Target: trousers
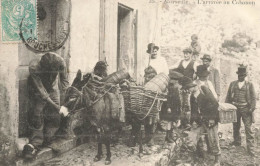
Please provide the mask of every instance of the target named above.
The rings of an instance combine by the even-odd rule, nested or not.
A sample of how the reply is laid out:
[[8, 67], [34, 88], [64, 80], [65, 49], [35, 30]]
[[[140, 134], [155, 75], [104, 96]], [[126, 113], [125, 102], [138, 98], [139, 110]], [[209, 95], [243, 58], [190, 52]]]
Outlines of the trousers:
[[[47, 144], [51, 142], [54, 138], [55, 134], [59, 128], [60, 126], [61, 117], [58, 110], [57, 110], [50, 105], [44, 100], [42, 99], [38, 93], [29, 93], [29, 102], [30, 108], [28, 112], [29, 113], [28, 118], [30, 133], [30, 137], [29, 142], [37, 148], [43, 144]], [[60, 98], [59, 91], [57, 90], [53, 90], [49, 92], [50, 98], [58, 105], [60, 105]]]
[[208, 146], [210, 148], [210, 152], [214, 155], [220, 155], [220, 149], [218, 133], [218, 124], [217, 124], [214, 126], [209, 128], [205, 123], [202, 123], [201, 127], [200, 125], [200, 138], [198, 142], [198, 145], [199, 151], [207, 151]]
[[[145, 117], [144, 124], [145, 133], [146, 141], [148, 142], [152, 139], [155, 132], [157, 126], [157, 122], [156, 118], [148, 117], [146, 119]], [[139, 133], [141, 129], [142, 122], [135, 117], [132, 120], [132, 128], [131, 135], [134, 136], [139, 136]]]
[[240, 108], [238, 106], [237, 113], [237, 122], [235, 123], [233, 123], [233, 134], [234, 142], [240, 144], [241, 144], [241, 137], [240, 132], [241, 122], [241, 118], [243, 122], [245, 127], [246, 141], [248, 150], [254, 153], [254, 136], [253, 132], [251, 128], [252, 124], [252, 113], [249, 112], [248, 107]]

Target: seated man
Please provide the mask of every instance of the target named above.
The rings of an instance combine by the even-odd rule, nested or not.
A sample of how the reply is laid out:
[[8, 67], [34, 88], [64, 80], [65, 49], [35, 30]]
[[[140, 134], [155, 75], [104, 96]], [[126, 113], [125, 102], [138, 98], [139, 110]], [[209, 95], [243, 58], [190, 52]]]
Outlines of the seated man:
[[198, 64], [197, 62], [193, 60], [191, 56], [192, 56], [192, 49], [188, 48], [185, 48], [183, 51], [183, 59], [174, 64], [171, 68], [170, 66], [171, 69], [176, 68], [180, 71], [180, 73], [187, 77], [191, 78], [193, 81], [196, 77], [196, 74], [195, 74]]
[[24, 146], [23, 154], [25, 158], [31, 158], [35, 157], [40, 146], [44, 145], [48, 145], [54, 138], [55, 134], [60, 127], [61, 115], [67, 116], [69, 111], [64, 107], [60, 107], [60, 95], [58, 85], [59, 81], [62, 89], [62, 90], [66, 90], [69, 84], [66, 74], [66, 67], [65, 62], [62, 57], [55, 53], [46, 53], [41, 57], [31, 61], [29, 65], [29, 69], [30, 75], [28, 79], [29, 101], [30, 106], [29, 115], [29, 126], [31, 133], [29, 144]]
[[87, 73], [87, 74], [83, 76], [83, 80], [81, 79], [82, 75], [81, 70], [78, 70], [76, 77], [73, 82], [72, 85], [72, 86], [77, 88], [77, 89], [81, 91], [83, 86], [87, 83], [90, 78], [97, 80], [100, 80], [106, 77], [107, 77], [108, 73], [107, 75], [107, 68], [108, 64], [104, 61], [101, 61], [97, 62], [92, 73]]

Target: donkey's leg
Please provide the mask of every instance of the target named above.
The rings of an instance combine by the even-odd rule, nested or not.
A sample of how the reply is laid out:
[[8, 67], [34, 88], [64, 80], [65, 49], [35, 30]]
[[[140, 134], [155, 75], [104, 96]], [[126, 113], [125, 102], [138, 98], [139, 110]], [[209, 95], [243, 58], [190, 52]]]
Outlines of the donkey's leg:
[[102, 156], [102, 143], [98, 142], [98, 152], [94, 159], [95, 162], [100, 161]]
[[111, 162], [111, 157], [110, 144], [110, 140], [108, 140], [105, 144], [107, 152], [107, 156], [105, 161], [105, 165], [109, 165]]
[[143, 148], [142, 135], [142, 131], [140, 128], [140, 130], [139, 133], [140, 131], [139, 136], [139, 154], [143, 153]]

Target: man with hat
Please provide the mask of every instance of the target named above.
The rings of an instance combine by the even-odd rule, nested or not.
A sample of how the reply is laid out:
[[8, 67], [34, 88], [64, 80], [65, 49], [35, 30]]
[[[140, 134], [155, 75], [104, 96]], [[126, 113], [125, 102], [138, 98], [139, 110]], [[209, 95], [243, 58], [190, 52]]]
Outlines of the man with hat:
[[149, 43], [147, 47], [148, 47], [146, 52], [150, 55], [149, 62], [148, 66], [150, 66], [154, 68], [158, 75], [159, 73], [163, 73], [167, 75], [168, 75], [169, 71], [168, 65], [164, 57], [159, 56], [158, 53], [159, 47], [157, 46], [153, 43]]
[[[197, 65], [197, 70], [196, 75], [199, 77], [193, 82], [200, 87], [203, 85], [207, 87], [211, 92], [216, 99], [218, 99], [217, 93], [216, 93], [213, 85], [209, 79], [208, 81], [208, 77], [210, 73], [207, 69], [207, 66], [203, 65], [199, 65], [198, 67]], [[196, 100], [192, 94], [191, 99], [191, 123], [192, 125], [194, 121], [198, 124], [200, 124], [200, 118], [198, 105], [196, 101]]]
[[254, 149], [254, 137], [253, 132], [251, 128], [251, 126], [253, 122], [253, 113], [255, 109], [256, 105], [256, 100], [254, 87], [252, 83], [248, 81], [245, 80], [245, 79], [247, 75], [247, 70], [246, 72], [247, 67], [243, 65], [240, 65], [237, 72], [236, 72], [238, 76], [238, 80], [230, 83], [226, 99], [226, 103], [230, 103], [236, 106], [237, 108], [237, 122], [233, 124], [233, 134], [234, 142], [231, 143], [231, 145], [240, 146], [241, 144], [240, 128], [241, 126], [241, 118], [242, 118], [245, 128], [246, 140], [248, 153], [253, 157], [255, 156]]
[[[203, 84], [199, 85], [194, 84], [191, 80], [184, 77], [185, 78], [181, 81], [182, 87], [182, 88], [187, 89], [191, 92], [196, 100], [198, 107], [200, 111], [201, 120], [200, 133], [200, 138], [198, 144], [198, 148], [197, 150], [202, 153], [202, 157], [206, 158], [206, 149], [204, 149], [206, 146], [206, 136], [208, 139], [209, 144], [211, 151], [211, 153], [215, 156], [215, 160], [214, 165], [220, 165], [219, 159], [220, 153], [220, 149], [218, 135], [218, 103], [216, 99], [212, 93], [210, 89]], [[205, 67], [203, 71], [207, 71]]]
[[72, 86], [77, 88], [77, 89], [81, 91], [83, 86], [91, 79], [97, 80], [99, 81], [104, 78], [107, 77], [107, 69], [108, 65], [106, 61], [98, 61], [94, 67], [93, 72], [83, 75], [83, 79], [82, 80], [82, 75], [81, 70], [78, 70], [77, 74], [74, 80], [73, 81]]
[[[60, 91], [64, 91], [68, 88], [69, 84], [67, 77], [66, 67], [64, 59], [56, 53], [48, 52], [41, 56], [37, 57], [31, 61], [29, 65], [29, 69], [30, 75], [28, 79], [29, 102], [30, 106], [28, 118], [31, 134], [29, 144], [24, 145], [23, 153], [24, 157], [30, 159], [36, 156], [37, 152], [42, 145], [49, 145], [53, 140], [60, 126], [61, 118], [61, 114], [67, 117], [68, 113], [68, 109], [64, 106], [60, 106]], [[60, 84], [60, 90], [58, 86], [58, 85], [58, 81]]]
[[181, 72], [180, 73], [187, 77], [191, 78], [193, 81], [196, 77], [195, 72], [196, 70], [197, 64], [198, 66], [197, 62], [195, 62], [192, 58], [192, 52], [193, 52], [191, 48], [185, 48], [183, 51], [184, 59], [183, 59], [179, 61], [172, 67], [170, 68], [179, 68], [177, 69]]
[[219, 99], [220, 93], [220, 80], [219, 71], [211, 65], [212, 58], [211, 57], [209, 54], [204, 54], [202, 58], [201, 59], [203, 63], [207, 68], [209, 72], [209, 74], [208, 78], [211, 82], [213, 85]]
[[[164, 57], [159, 56], [158, 53], [159, 47], [157, 46], [153, 43], [149, 43], [147, 47], [148, 47], [146, 52], [150, 55], [149, 59], [149, 63], [148, 66], [153, 68], [157, 75], [158, 74], [163, 73], [166, 75], [168, 75], [169, 71], [168, 65]], [[154, 141], [153, 138], [156, 128], [158, 120], [158, 118], [155, 118], [149, 117], [147, 118], [146, 118], [144, 127], [145, 129], [145, 141], [149, 147], [154, 145]], [[146, 81], [147, 82], [154, 77], [150, 77], [149, 79], [145, 79]], [[145, 74], [144, 78], [145, 77], [150, 73], [145, 73]], [[138, 129], [139, 131], [139, 127], [137, 127]], [[147, 71], [146, 69], [145, 71]]]
[[180, 94], [179, 96], [180, 90], [180, 85], [177, 81], [183, 77], [183, 74], [179, 73], [178, 69], [170, 69], [169, 74], [169, 78], [170, 78], [168, 86], [168, 87], [167, 101], [165, 105], [162, 105], [168, 107], [165, 109], [162, 108], [162, 110], [160, 113], [160, 119], [168, 121], [166, 136], [165, 140], [170, 143], [172, 143], [174, 142], [172, 138], [173, 137], [172, 132], [174, 127], [178, 127], [178, 124], [180, 120]]

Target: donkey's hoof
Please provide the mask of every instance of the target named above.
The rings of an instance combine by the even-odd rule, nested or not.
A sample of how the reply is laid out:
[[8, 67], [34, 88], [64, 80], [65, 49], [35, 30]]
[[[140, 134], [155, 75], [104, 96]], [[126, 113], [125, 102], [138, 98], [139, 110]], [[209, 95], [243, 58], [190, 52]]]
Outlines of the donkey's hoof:
[[106, 165], [107, 165], [111, 164], [111, 160], [110, 159], [106, 159], [105, 164]]
[[101, 156], [95, 156], [94, 160], [93, 158], [94, 162], [97, 162], [101, 160]]

